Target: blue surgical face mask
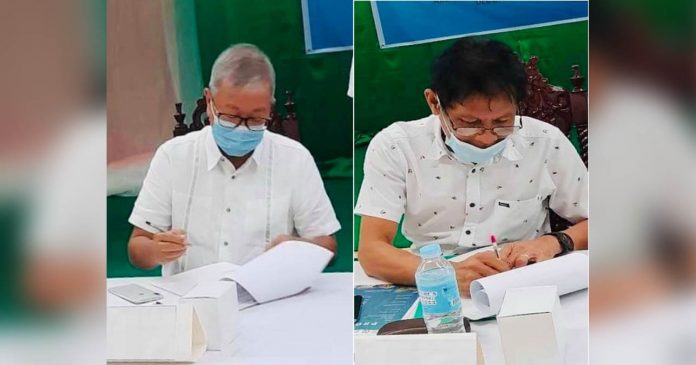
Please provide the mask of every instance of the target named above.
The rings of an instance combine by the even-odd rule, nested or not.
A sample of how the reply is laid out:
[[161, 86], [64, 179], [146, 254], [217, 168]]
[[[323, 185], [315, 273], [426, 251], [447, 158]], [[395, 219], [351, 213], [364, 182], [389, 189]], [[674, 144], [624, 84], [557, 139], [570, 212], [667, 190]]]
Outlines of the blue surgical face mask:
[[222, 126], [220, 122], [219, 117], [215, 114], [212, 126], [212, 133], [215, 141], [222, 151], [229, 156], [239, 157], [247, 154], [252, 151], [258, 146], [262, 139], [265, 131], [256, 131], [248, 129], [246, 126], [242, 125], [232, 128]]
[[[478, 164], [486, 162], [492, 159], [503, 151], [508, 137], [486, 148], [480, 148], [465, 142], [461, 141], [455, 137], [454, 132], [451, 128], [449, 123], [445, 121], [444, 123], [449, 132], [445, 140], [445, 144], [451, 149], [455, 157], [459, 162], [467, 164]], [[444, 111], [438, 97], [438, 106], [440, 110], [440, 115], [444, 117]]]
[[446, 138], [445, 143], [452, 151], [457, 160], [463, 163], [471, 164], [473, 163], [478, 164], [486, 162], [490, 160], [502, 152], [505, 147], [507, 139], [500, 141], [493, 145], [486, 148], [479, 148], [470, 144], [460, 141], [450, 133], [450, 135]]

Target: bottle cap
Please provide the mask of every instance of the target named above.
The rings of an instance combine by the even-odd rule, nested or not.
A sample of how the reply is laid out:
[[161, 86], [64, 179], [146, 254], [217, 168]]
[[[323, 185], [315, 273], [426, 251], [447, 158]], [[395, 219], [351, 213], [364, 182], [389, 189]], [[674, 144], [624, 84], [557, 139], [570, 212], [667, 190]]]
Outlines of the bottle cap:
[[431, 258], [438, 257], [441, 255], [441, 249], [439, 245], [439, 244], [434, 243], [426, 245], [420, 248], [419, 252], [421, 257], [425, 259]]

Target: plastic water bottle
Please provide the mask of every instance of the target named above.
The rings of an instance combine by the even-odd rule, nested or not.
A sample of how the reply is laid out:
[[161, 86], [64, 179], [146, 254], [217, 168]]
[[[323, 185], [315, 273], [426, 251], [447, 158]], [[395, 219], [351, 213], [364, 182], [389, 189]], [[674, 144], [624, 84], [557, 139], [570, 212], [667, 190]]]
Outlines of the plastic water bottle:
[[461, 301], [454, 268], [449, 262], [442, 257], [440, 246], [436, 244], [429, 244], [419, 250], [422, 261], [415, 274], [416, 283], [420, 301], [423, 309], [423, 314], [428, 333], [454, 333], [463, 332], [463, 321], [461, 309]]

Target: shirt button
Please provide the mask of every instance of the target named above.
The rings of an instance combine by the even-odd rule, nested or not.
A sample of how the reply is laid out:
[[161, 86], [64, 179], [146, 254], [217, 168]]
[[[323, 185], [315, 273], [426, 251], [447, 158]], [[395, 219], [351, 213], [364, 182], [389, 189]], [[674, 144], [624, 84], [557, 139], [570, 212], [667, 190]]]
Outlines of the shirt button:
[[234, 175], [232, 175], [231, 178], [233, 180], [237, 177]]
[[226, 241], [222, 244], [224, 244], [224, 246], [228, 246], [228, 241]]
[[468, 236], [469, 234], [470, 236], [471, 232], [470, 230], [466, 230], [465, 232]]
[[220, 161], [224, 162], [226, 160], [224, 159], [226, 158], [222, 157], [221, 156]]
[[469, 204], [469, 206], [473, 208], [473, 206], [474, 208], [476, 204], [472, 202], [472, 203]]
[[230, 213], [229, 212], [232, 210], [230, 208], [226, 208], [226, 212]]
[[474, 169], [471, 170], [471, 173], [475, 173], [476, 171], [475, 167]]

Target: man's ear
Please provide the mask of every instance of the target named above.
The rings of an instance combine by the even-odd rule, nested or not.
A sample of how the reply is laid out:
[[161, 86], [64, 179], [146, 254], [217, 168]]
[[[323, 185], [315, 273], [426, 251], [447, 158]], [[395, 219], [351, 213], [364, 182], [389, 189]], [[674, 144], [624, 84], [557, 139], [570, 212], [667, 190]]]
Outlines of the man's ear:
[[440, 110], [436, 94], [432, 89], [428, 88], [429, 89], [425, 89], [424, 94], [425, 99], [433, 115], [438, 115], [440, 114]]
[[214, 118], [213, 112], [211, 107], [212, 93], [208, 87], [206, 87], [203, 92], [205, 101], [206, 101], [206, 112], [208, 119], [208, 120], [212, 122]]

